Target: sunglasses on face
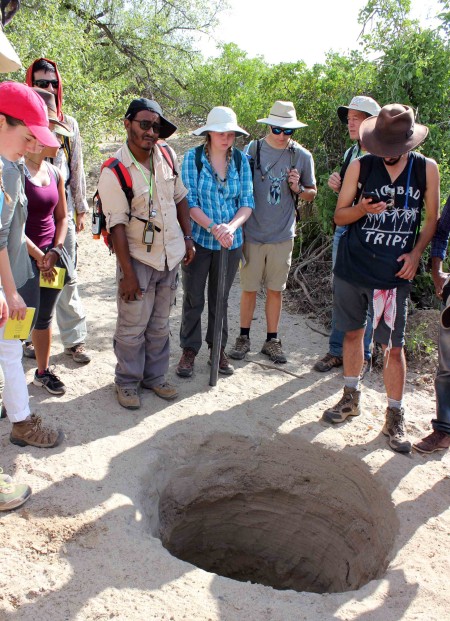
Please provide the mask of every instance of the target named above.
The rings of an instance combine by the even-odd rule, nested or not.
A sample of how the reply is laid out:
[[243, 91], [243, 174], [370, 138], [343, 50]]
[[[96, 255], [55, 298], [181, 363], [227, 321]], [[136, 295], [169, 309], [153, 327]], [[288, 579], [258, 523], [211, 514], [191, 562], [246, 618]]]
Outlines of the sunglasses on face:
[[276, 135], [280, 135], [282, 133], [285, 135], [289, 136], [293, 134], [294, 130], [295, 129], [284, 129], [277, 127], [273, 127], [272, 125], [271, 129], [272, 133]]
[[34, 86], [45, 89], [49, 87], [50, 83], [54, 89], [58, 88], [59, 84], [59, 80], [51, 80], [39, 79], [34, 81]]
[[136, 122], [139, 123], [140, 129], [144, 130], [145, 131], [152, 129], [155, 134], [159, 134], [161, 130], [161, 125], [157, 123], [153, 123], [150, 121], [144, 120], [140, 120], [132, 119], [131, 123], [132, 122]]

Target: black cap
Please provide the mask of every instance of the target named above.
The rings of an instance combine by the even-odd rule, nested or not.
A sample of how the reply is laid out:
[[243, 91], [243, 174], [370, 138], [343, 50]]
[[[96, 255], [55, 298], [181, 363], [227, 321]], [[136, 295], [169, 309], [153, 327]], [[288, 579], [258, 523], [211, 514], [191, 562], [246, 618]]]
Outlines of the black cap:
[[132, 101], [129, 106], [125, 115], [125, 119], [134, 118], [139, 111], [146, 110], [156, 113], [160, 116], [161, 126], [160, 138], [166, 139], [176, 131], [177, 127], [166, 119], [163, 115], [161, 107], [156, 101], [144, 98], [140, 98]]

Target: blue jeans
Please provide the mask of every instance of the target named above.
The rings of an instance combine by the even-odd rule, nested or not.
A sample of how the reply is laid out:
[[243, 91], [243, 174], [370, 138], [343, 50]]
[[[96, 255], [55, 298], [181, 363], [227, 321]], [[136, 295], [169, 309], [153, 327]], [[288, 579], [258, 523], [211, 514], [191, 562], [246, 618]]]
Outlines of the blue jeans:
[[[340, 331], [336, 328], [334, 314], [332, 314], [331, 331], [329, 339], [329, 352], [334, 356], [338, 356], [342, 357], [343, 353], [343, 342], [345, 333]], [[373, 333], [372, 318], [369, 306], [369, 309], [367, 315], [367, 323], [364, 336], [364, 360], [371, 360], [371, 349]], [[332, 256], [332, 266], [334, 269], [340, 239], [347, 228], [346, 226], [336, 226], [335, 232], [333, 237]]]
[[435, 381], [436, 397], [436, 418], [432, 420], [432, 425], [434, 430], [450, 434], [450, 326], [447, 317], [447, 322], [443, 322], [446, 327], [441, 324], [439, 334], [439, 362], [438, 369]]

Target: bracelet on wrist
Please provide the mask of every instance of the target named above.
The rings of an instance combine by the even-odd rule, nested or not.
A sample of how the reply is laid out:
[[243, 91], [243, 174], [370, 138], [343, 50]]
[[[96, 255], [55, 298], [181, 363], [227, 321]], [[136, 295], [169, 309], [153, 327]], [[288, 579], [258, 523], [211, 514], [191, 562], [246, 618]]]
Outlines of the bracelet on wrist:
[[185, 235], [184, 238], [185, 242], [187, 240], [192, 240], [193, 242], [193, 237], [190, 235]]
[[60, 258], [62, 254], [62, 249], [57, 246], [56, 247], [52, 247], [49, 251], [55, 253]]
[[212, 232], [212, 230], [216, 224], [214, 221], [211, 221], [207, 228], [206, 227], [207, 232], [211, 234]]

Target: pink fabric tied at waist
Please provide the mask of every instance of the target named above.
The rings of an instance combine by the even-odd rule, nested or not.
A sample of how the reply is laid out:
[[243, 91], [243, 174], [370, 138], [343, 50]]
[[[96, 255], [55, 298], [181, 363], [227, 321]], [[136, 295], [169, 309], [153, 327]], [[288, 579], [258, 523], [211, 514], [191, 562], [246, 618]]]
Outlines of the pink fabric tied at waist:
[[[397, 310], [397, 302], [396, 298], [397, 294], [397, 288], [384, 290], [375, 289], [373, 295], [373, 312], [374, 310], [373, 325], [375, 330], [383, 316], [386, 324], [390, 329], [390, 333], [389, 342], [385, 351], [384, 356], [388, 355], [392, 345], [392, 333], [394, 329]], [[387, 367], [388, 362], [386, 364]]]

